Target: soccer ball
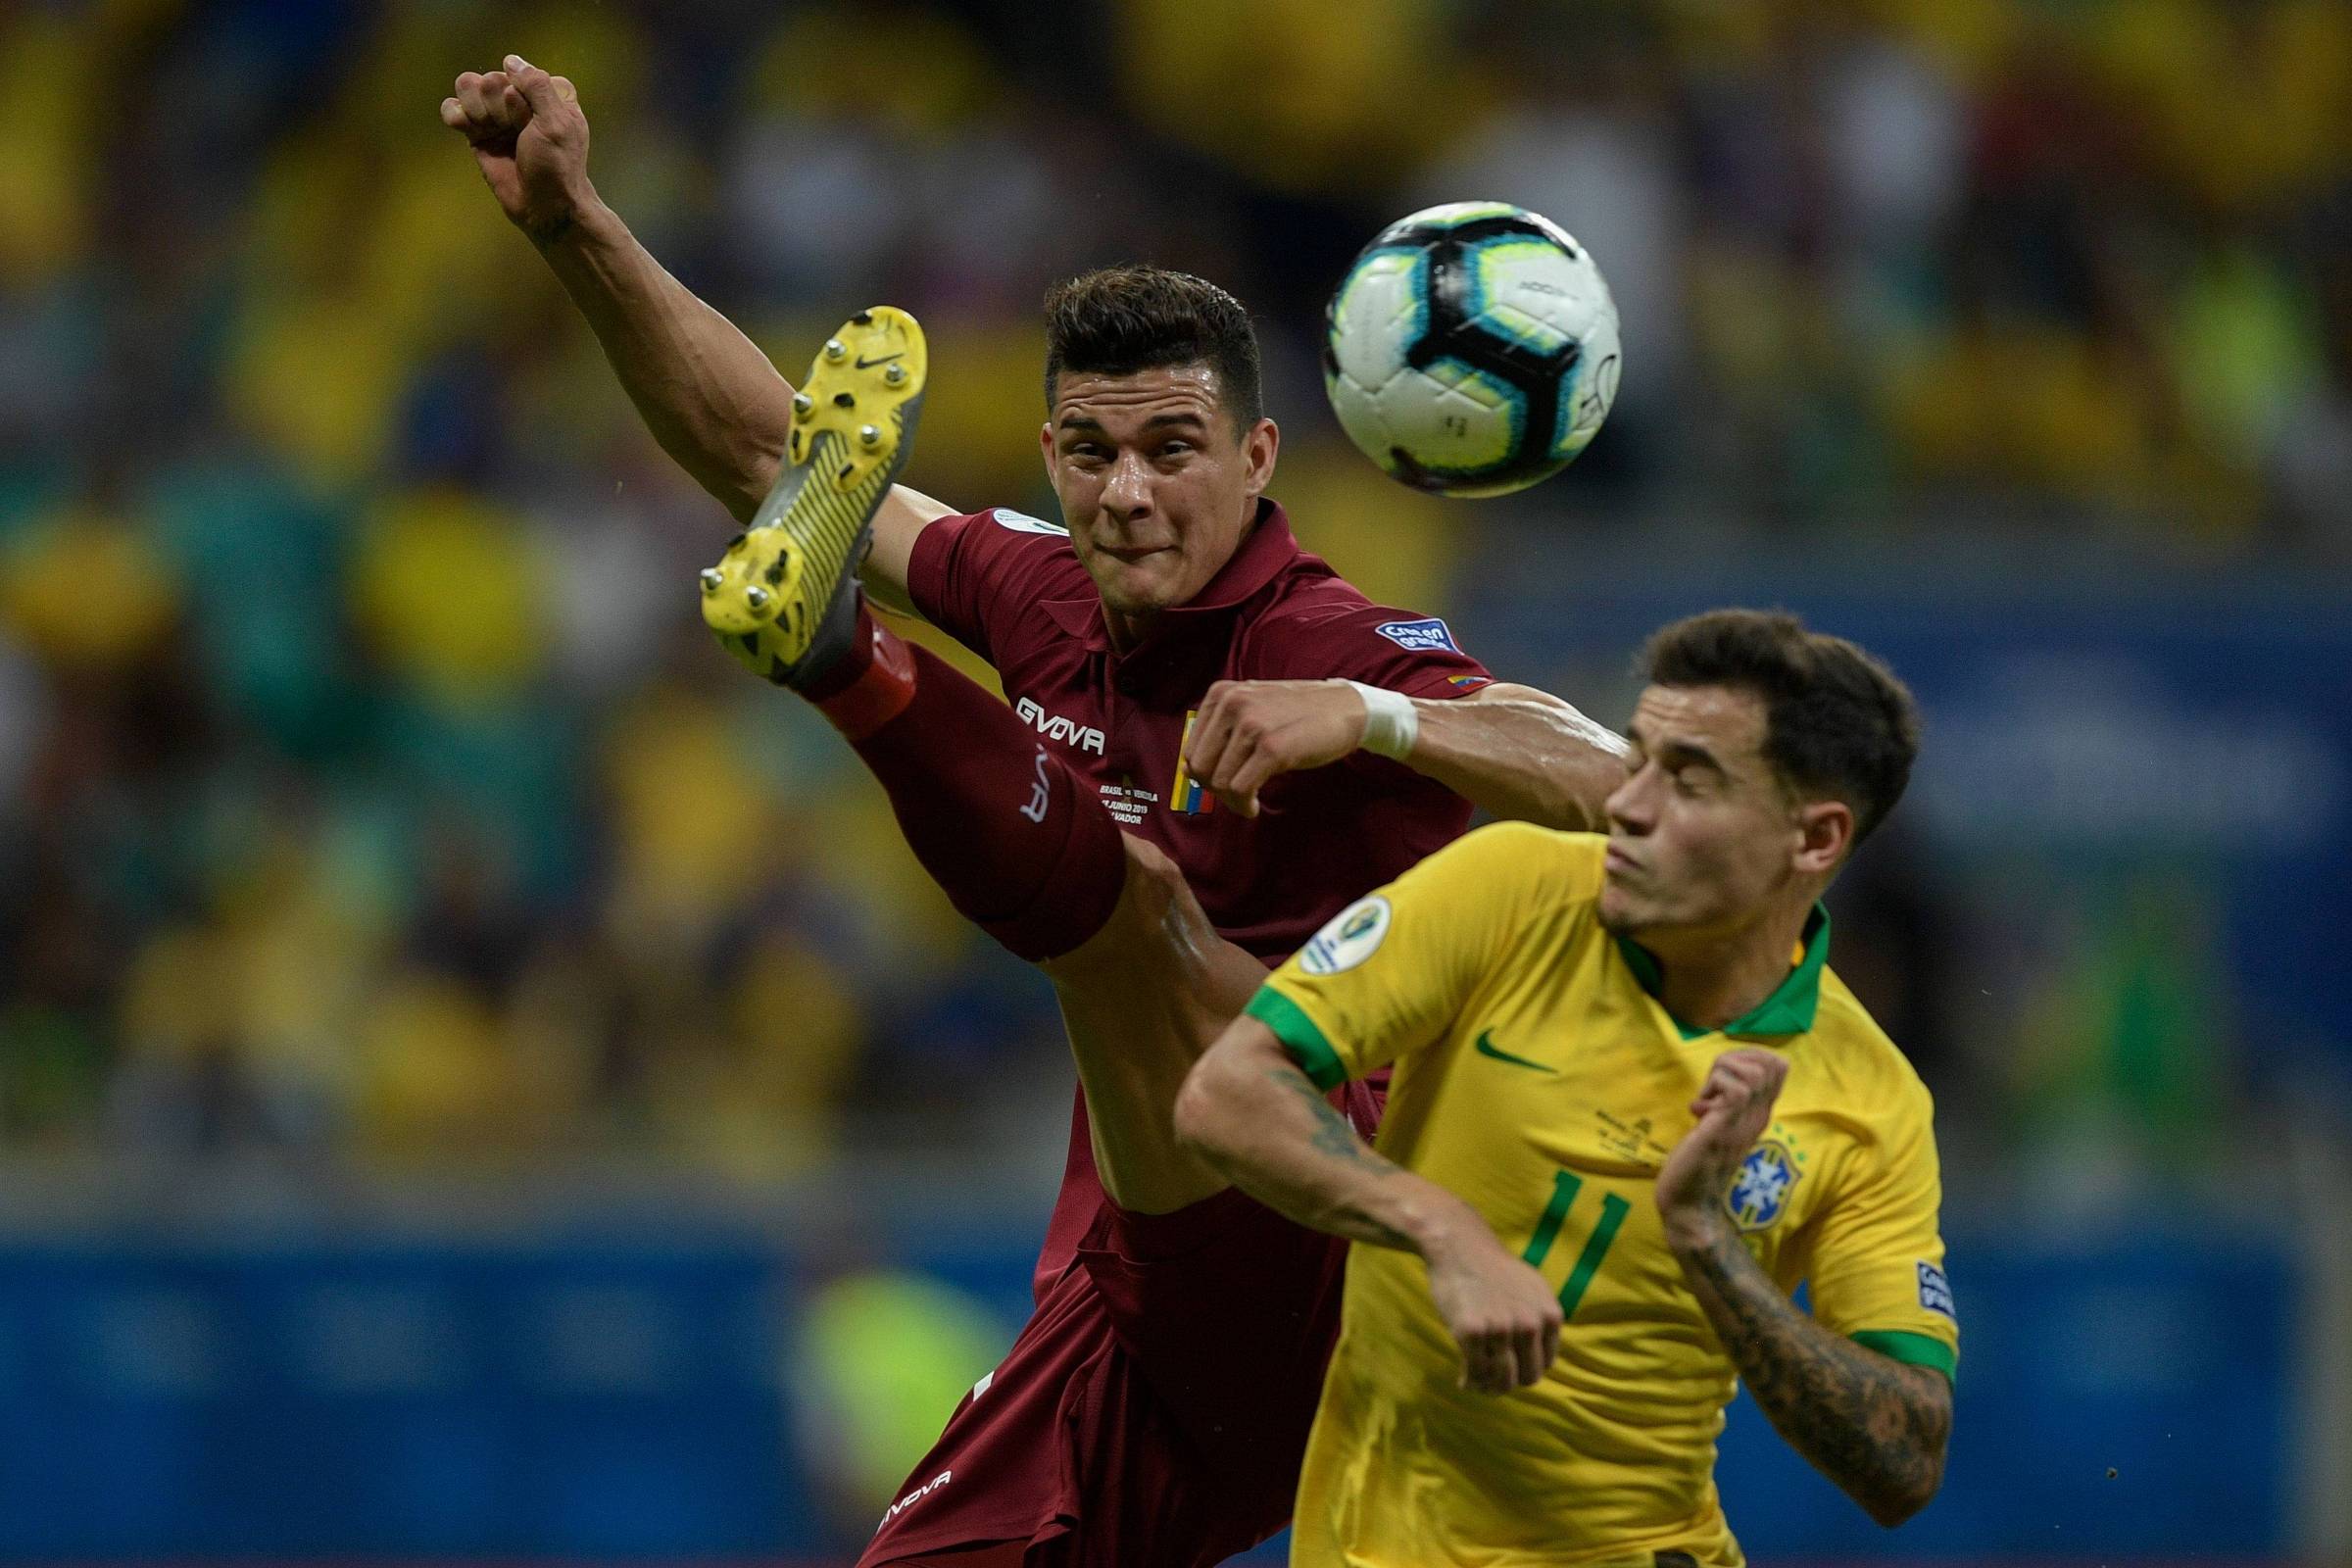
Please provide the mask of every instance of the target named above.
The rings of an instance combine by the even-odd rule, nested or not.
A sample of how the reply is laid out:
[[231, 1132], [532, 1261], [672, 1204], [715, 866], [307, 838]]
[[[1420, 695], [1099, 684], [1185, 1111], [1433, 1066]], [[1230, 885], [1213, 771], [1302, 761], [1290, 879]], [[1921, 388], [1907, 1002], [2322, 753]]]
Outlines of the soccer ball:
[[1332, 297], [1327, 313], [1324, 366], [1327, 395], [1350, 439], [1390, 475], [1414, 488], [1453, 496], [1491, 496], [1525, 489], [1574, 460], [1597, 431], [1613, 401], [1621, 367], [1617, 311], [1591, 254], [1551, 220], [1500, 202], [1466, 202], [1431, 207], [1394, 222], [1359, 253]]

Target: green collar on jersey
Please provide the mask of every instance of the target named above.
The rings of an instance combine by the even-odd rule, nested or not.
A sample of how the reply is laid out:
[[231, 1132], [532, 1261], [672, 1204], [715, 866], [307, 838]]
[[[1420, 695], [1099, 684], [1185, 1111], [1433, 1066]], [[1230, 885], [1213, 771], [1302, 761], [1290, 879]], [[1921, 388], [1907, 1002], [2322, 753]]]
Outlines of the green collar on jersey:
[[[1827, 908], [1818, 902], [1809, 915], [1802, 936], [1802, 956], [1779, 986], [1754, 1008], [1715, 1030], [1691, 1027], [1679, 1018], [1672, 1019], [1685, 1040], [1692, 1040], [1716, 1031], [1728, 1036], [1793, 1036], [1812, 1029], [1818, 1005], [1821, 974], [1826, 964], [1831, 923]], [[1631, 939], [1621, 935], [1615, 938], [1623, 958], [1644, 991], [1654, 998], [1658, 997], [1663, 973], [1657, 958]]]

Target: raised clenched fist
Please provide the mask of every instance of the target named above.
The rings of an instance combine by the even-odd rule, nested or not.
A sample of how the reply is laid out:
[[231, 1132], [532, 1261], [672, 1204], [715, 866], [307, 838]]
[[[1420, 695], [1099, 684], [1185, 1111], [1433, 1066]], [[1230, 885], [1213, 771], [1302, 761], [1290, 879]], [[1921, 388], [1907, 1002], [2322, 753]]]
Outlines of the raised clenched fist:
[[1248, 817], [1259, 811], [1259, 793], [1276, 775], [1334, 763], [1354, 752], [1362, 741], [1367, 721], [1364, 700], [1346, 679], [1220, 681], [1210, 687], [1194, 721], [1185, 760], [1189, 771], [1230, 808]]
[[454, 95], [441, 101], [441, 121], [466, 138], [485, 179], [509, 219], [540, 245], [556, 239], [596, 198], [586, 170], [590, 131], [573, 84], [509, 54], [503, 70], [485, 74], [466, 73], [457, 76]]
[[1654, 1186], [1658, 1207], [1670, 1230], [1721, 1219], [1725, 1195], [1736, 1172], [1768, 1125], [1788, 1069], [1788, 1057], [1769, 1050], [1746, 1046], [1718, 1054], [1690, 1110], [1698, 1122], [1669, 1152]]

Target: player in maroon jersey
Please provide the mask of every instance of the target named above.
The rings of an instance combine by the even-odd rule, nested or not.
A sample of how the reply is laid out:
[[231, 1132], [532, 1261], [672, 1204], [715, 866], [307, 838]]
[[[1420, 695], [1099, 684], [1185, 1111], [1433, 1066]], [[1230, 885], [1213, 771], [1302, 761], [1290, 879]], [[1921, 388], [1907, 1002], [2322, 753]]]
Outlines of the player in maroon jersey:
[[[1281, 509], [1265, 498], [1280, 436], [1259, 406], [1255, 338], [1239, 304], [1201, 280], [1140, 267], [1088, 274], [1052, 296], [1044, 454], [1068, 530], [1003, 509], [966, 514], [893, 484], [925, 373], [921, 334], [901, 312], [861, 312], [822, 355], [799, 396], [743, 335], [665, 273], [596, 196], [586, 172], [587, 124], [568, 83], [509, 57], [505, 72], [460, 76], [442, 118], [466, 136], [503, 210], [542, 249], [662, 445], [752, 530], [705, 579], [706, 613], [737, 656], [817, 705], [885, 787], [912, 849], [961, 910], [1050, 977], [1061, 1005], [1080, 1078], [1067, 1172], [1036, 1272], [1036, 1311], [1003, 1363], [959, 1406], [859, 1560], [864, 1563], [1208, 1565], [1247, 1547], [1284, 1523], [1334, 1327], [1342, 1250], [1250, 1201], [1176, 1143], [1170, 1110], [1190, 1065], [1284, 956], [1342, 906], [1461, 832], [1473, 801], [1502, 815], [1586, 826], [1621, 771], [1615, 739], [1546, 694], [1494, 683], [1439, 620], [1372, 604], [1296, 544]], [[876, 621], [867, 599], [931, 620], [992, 661], [1011, 708]], [[1347, 1106], [1368, 1132], [1378, 1101], [1360, 1088]]]

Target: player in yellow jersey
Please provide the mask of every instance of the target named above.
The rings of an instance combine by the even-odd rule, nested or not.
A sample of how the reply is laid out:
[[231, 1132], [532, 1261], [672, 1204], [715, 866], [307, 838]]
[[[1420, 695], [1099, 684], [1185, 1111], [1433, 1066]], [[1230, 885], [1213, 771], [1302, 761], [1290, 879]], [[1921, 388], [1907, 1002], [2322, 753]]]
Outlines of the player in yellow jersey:
[[[1319, 1567], [1740, 1564], [1712, 1481], [1714, 1446], [1739, 1378], [1790, 1444], [1885, 1525], [1910, 1517], [1939, 1487], [1958, 1335], [1944, 1271], [1930, 1097], [1904, 1058], [1827, 964], [1831, 930], [1818, 900], [1839, 865], [1900, 797], [1916, 750], [1917, 714], [1901, 683], [1862, 651], [1782, 615], [1726, 610], [1672, 625], [1651, 640], [1626, 781], [1609, 800], [1607, 837], [1501, 823], [1457, 842], [1341, 914], [1276, 973], [1192, 1074], [1177, 1106], [1178, 1134], [1252, 1194], [1302, 1222], [1352, 1238], [1342, 1324], [1299, 1485], [1292, 1563]], [[1377, 1144], [1367, 1149], [1323, 1098], [1336, 1085], [1394, 1064], [1395, 1081]], [[1809, 1281], [1811, 1317], [1789, 1298]]]

